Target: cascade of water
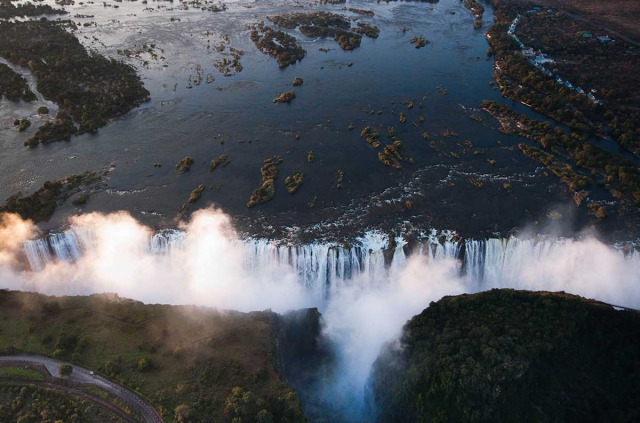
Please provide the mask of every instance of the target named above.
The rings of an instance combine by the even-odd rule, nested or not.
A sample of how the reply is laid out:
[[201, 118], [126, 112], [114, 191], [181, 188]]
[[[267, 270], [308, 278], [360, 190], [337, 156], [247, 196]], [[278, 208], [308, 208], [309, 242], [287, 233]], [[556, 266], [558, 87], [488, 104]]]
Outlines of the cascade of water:
[[[405, 267], [407, 259], [405, 252], [406, 240], [401, 236], [395, 236], [396, 244], [389, 269], [385, 263], [385, 252], [389, 247], [388, 235], [370, 230], [351, 245], [341, 245], [333, 243], [317, 243], [302, 245], [290, 245], [262, 239], [246, 239], [238, 242], [244, 250], [244, 265], [247, 270], [257, 271], [283, 265], [291, 266], [295, 271], [301, 284], [314, 295], [324, 297], [332, 290], [353, 283], [372, 285], [384, 283], [386, 276], [395, 274]], [[451, 233], [437, 234], [433, 231], [422, 238], [414, 252], [432, 263], [447, 259], [462, 259], [461, 273], [478, 288], [512, 286], [532, 262], [539, 261], [554, 256], [567, 240], [552, 238], [538, 239], [498, 238], [458, 241]], [[32, 271], [40, 271], [49, 263], [56, 261], [76, 261], [96, 246], [95, 236], [88, 228], [73, 227], [63, 232], [53, 233], [45, 238], [31, 240], [23, 243], [23, 250]], [[185, 232], [177, 230], [164, 230], [154, 234], [148, 242], [147, 251], [155, 255], [163, 255], [184, 249], [187, 242]], [[640, 264], [640, 253], [634, 250], [627, 253], [624, 258]]]

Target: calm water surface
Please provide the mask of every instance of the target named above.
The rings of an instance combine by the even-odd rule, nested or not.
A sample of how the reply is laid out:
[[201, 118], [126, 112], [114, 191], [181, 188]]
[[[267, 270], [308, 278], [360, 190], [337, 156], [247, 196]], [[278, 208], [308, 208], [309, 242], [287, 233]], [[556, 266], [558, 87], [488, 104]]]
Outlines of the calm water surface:
[[[541, 231], [550, 225], [578, 231], [587, 220], [571, 201], [560, 183], [516, 150], [523, 138], [500, 135], [495, 120], [475, 109], [484, 98], [508, 103], [489, 85], [494, 65], [486, 55], [485, 29], [491, 24], [492, 10], [487, 4], [483, 30], [473, 30], [473, 17], [458, 0], [444, 0], [436, 4], [417, 2], [377, 3], [357, 0], [338, 5], [315, 5], [305, 2], [227, 2], [228, 10], [216, 14], [167, 2], [113, 2], [85, 3], [67, 7], [68, 17], [79, 24], [76, 34], [84, 45], [102, 54], [127, 61], [138, 69], [152, 100], [93, 134], [30, 150], [21, 145], [42, 119], [34, 115], [41, 102], [26, 105], [0, 101], [0, 201], [17, 191], [32, 192], [46, 181], [86, 170], [110, 170], [103, 189], [81, 208], [65, 203], [42, 229], [63, 226], [69, 213], [126, 210], [144, 222], [157, 227], [175, 226], [179, 209], [195, 186], [206, 185], [202, 198], [189, 211], [212, 204], [233, 215], [240, 230], [253, 235], [281, 235], [344, 237], [372, 227], [453, 229], [465, 236], [477, 237], [507, 233], [515, 228], [533, 227]], [[289, 29], [308, 52], [303, 61], [281, 70], [274, 59], [259, 52], [249, 38], [249, 25], [281, 12], [327, 10], [377, 25], [381, 30], [379, 39], [363, 38], [361, 48], [344, 53], [332, 39], [312, 39]], [[364, 126], [379, 127], [384, 145], [388, 126], [392, 126], [416, 162], [395, 170], [379, 163], [376, 152], [358, 135]], [[248, 196], [259, 183], [262, 160], [275, 154], [284, 157], [272, 202], [247, 210]], [[214, 66], [231, 47], [243, 51], [241, 72], [225, 78]], [[295, 195], [287, 194], [282, 180], [295, 169], [304, 172], [304, 183]], [[290, 88], [295, 76], [305, 79], [291, 104], [273, 104], [272, 99]], [[16, 133], [12, 120], [30, 116], [36, 124], [25, 133]], [[185, 155], [196, 159], [191, 171], [179, 176], [174, 166]], [[231, 164], [209, 173], [208, 162], [224, 153]], [[126, 57], [117, 51], [139, 51], [146, 43], [157, 56]], [[372, 19], [347, 12], [345, 6], [375, 11]], [[626, 229], [630, 223], [611, 220], [606, 230], [612, 233]], [[419, 34], [432, 42], [419, 50], [408, 41]], [[343, 189], [335, 189], [337, 170], [344, 171]], [[435, 149], [421, 136], [425, 131], [435, 143]], [[474, 187], [468, 179], [482, 180], [483, 188]], [[400, 111], [408, 117], [405, 125], [399, 122]], [[411, 100], [416, 104], [411, 110], [401, 102]], [[483, 117], [482, 123], [471, 119], [472, 113]], [[314, 162], [307, 162], [307, 152], [313, 151]], [[194, 84], [199, 73], [204, 78], [199, 86]], [[502, 188], [505, 181], [512, 185], [510, 192]], [[214, 76], [214, 82], [205, 82], [207, 73]], [[458, 135], [444, 137], [448, 129]], [[307, 206], [316, 197], [314, 209]], [[225, 51], [216, 51], [221, 42]]]

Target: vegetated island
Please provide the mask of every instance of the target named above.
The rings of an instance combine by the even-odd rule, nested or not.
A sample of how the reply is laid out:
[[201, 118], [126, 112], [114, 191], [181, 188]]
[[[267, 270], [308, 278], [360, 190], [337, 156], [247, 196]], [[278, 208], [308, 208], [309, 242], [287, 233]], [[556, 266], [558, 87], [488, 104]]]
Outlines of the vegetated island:
[[11, 0], [0, 0], [0, 19], [10, 19], [16, 17], [35, 17], [43, 15], [61, 15], [69, 13], [62, 9], [56, 9], [49, 5], [36, 5], [30, 2], [19, 3], [15, 6]]
[[87, 200], [90, 194], [88, 188], [98, 183], [102, 178], [101, 174], [95, 172], [87, 171], [81, 174], [75, 174], [59, 180], [48, 181], [43, 184], [43, 186], [30, 195], [15, 194], [9, 197], [2, 206], [0, 204], [0, 213], [17, 213], [24, 219], [29, 219], [34, 222], [47, 221], [53, 214], [58, 204], [63, 202], [76, 194], [78, 194], [74, 201], [75, 204], [84, 204]]
[[355, 28], [351, 28], [351, 24], [349, 20], [340, 15], [322, 11], [317, 12], [302, 12], [285, 14], [267, 17], [269, 20], [281, 27], [288, 29], [299, 29], [301, 33], [309, 37], [332, 37], [340, 46], [344, 50], [352, 50], [360, 46], [362, 35], [372, 38], [377, 38], [379, 34], [379, 29], [369, 23], [359, 22]]
[[[410, 164], [414, 164], [414, 159], [408, 154], [402, 142], [395, 137], [395, 129], [391, 126], [389, 129], [389, 137], [392, 142], [384, 146], [382, 150], [377, 153], [378, 158], [381, 163], [387, 166], [392, 167], [397, 169], [402, 168], [401, 162], [404, 161]], [[360, 135], [372, 148], [377, 149], [382, 145], [379, 136], [379, 131], [372, 127], [368, 126], [363, 128]]]
[[93, 53], [89, 54], [74, 35], [64, 28], [75, 29], [75, 24], [70, 21], [58, 21], [54, 22], [45, 19], [37, 21], [13, 22], [0, 21], [0, 37], [3, 41], [0, 45], [0, 56], [17, 65], [29, 68], [38, 79], [38, 89], [44, 97], [55, 102], [60, 108], [56, 119], [45, 124], [36, 130], [35, 134], [24, 143], [33, 148], [39, 144], [69, 139], [71, 135], [94, 131], [107, 124], [108, 120], [126, 113], [149, 99], [149, 93], [144, 87], [134, 68], [126, 64]]
[[306, 51], [299, 45], [294, 37], [280, 30], [275, 30], [261, 22], [253, 26], [250, 35], [250, 39], [261, 52], [276, 58], [278, 64], [280, 68], [284, 68], [297, 62], [302, 60], [306, 56]]
[[464, 0], [463, 6], [468, 9], [473, 13], [475, 19], [473, 24], [474, 28], [479, 29], [482, 25], [482, 17], [486, 8], [476, 0]]
[[[519, 150], [525, 155], [541, 163], [568, 186], [576, 205], [586, 204], [587, 211], [601, 220], [608, 215], [619, 216], [637, 213], [640, 206], [640, 173], [636, 164], [624, 154], [640, 155], [640, 76], [631, 70], [640, 67], [640, 45], [617, 32], [612, 32], [585, 18], [594, 2], [589, 1], [573, 5], [570, 12], [561, 8], [572, 2], [553, 1], [543, 7], [525, 1], [493, 0], [496, 8], [494, 23], [486, 35], [490, 44], [488, 54], [494, 55], [494, 77], [503, 95], [520, 102], [566, 126], [553, 127], [550, 123], [524, 116], [494, 102], [484, 101], [481, 106], [501, 123], [501, 132], [519, 135], [534, 140], [538, 145], [519, 144]], [[601, 139], [613, 139], [624, 150], [618, 154], [597, 146]], [[594, 202], [592, 194], [600, 191], [604, 186], [612, 200]], [[612, 3], [607, 7], [613, 9], [617, 5]]]
[[29, 87], [26, 80], [21, 76], [12, 70], [9, 66], [0, 63], [0, 100], [4, 97], [8, 100], [13, 101], [17, 101], [21, 100], [26, 101], [34, 101], [37, 99], [35, 95]]
[[[377, 38], [380, 30], [369, 22], [358, 22], [355, 28], [351, 28], [351, 21], [340, 15], [322, 11], [320, 12], [304, 12], [285, 14], [267, 17], [271, 22], [283, 28], [290, 29], [298, 28], [301, 33], [309, 37], [331, 37], [340, 45], [343, 50], [352, 50], [360, 46], [363, 35], [372, 38]], [[275, 30], [262, 22], [253, 26], [250, 37], [258, 49], [264, 53], [276, 58], [279, 66], [283, 68], [302, 60], [307, 53], [298, 43], [296, 38], [280, 30]]]
[[[495, 7], [494, 23], [486, 34], [491, 47], [487, 53], [495, 56], [494, 76], [504, 96], [523, 103], [579, 132], [613, 139], [622, 147], [640, 157], [640, 74], [636, 71], [640, 66], [640, 45], [621, 34], [612, 32], [589, 20], [594, 17], [589, 12], [598, 1], [550, 1], [544, 8], [532, 3], [515, 0], [492, 0]], [[606, 2], [606, 9], [630, 7], [630, 14], [626, 19], [631, 20], [638, 7], [628, 2], [623, 6], [616, 2]], [[572, 4], [571, 13], [555, 7], [563, 7], [568, 3]]]
[[618, 311], [606, 304], [563, 293], [517, 291], [505, 289], [470, 295], [447, 297], [435, 302], [405, 325], [399, 345], [387, 345], [375, 363], [372, 376], [373, 397], [378, 405], [378, 422], [462, 421], [471, 422], [512, 421], [635, 421], [640, 415], [640, 403], [636, 400], [640, 387], [640, 313], [633, 311]]
[[[70, 297], [51, 297], [39, 294], [0, 290], [0, 355], [36, 354], [78, 364], [136, 392], [148, 400], [161, 415], [165, 422], [269, 422], [300, 423], [306, 421], [297, 397], [285, 383], [280, 371], [280, 356], [285, 353], [279, 349], [285, 318], [269, 311], [245, 313], [189, 306], [147, 305], [110, 294]], [[40, 396], [40, 407], [51, 410], [53, 416], [65, 417], [65, 410], [56, 410], [52, 405], [63, 403], [71, 405], [71, 399], [48, 394]], [[0, 407], [0, 415], [9, 417], [7, 421], [16, 421], [23, 407]], [[28, 386], [25, 392], [16, 393], [27, 402], [33, 393]], [[3, 372], [0, 366], [0, 396], [5, 397]], [[92, 415], [90, 409], [81, 408], [81, 415], [87, 418]], [[91, 394], [104, 395], [92, 389]], [[27, 376], [38, 377], [31, 371]]]
[[216, 158], [211, 160], [209, 168], [210, 173], [211, 172], [217, 168], [220, 167], [226, 167], [230, 162], [226, 154], [222, 154]]
[[[506, 134], [519, 135], [536, 141], [538, 148], [521, 143], [518, 147], [522, 153], [540, 162], [565, 183], [575, 194], [576, 204], [580, 206], [583, 199], [587, 197], [595, 182], [605, 187], [609, 192], [612, 198], [620, 207], [622, 212], [634, 212], [640, 205], [640, 170], [632, 163], [618, 155], [608, 152], [593, 144], [584, 136], [576, 132], [566, 132], [561, 128], [553, 128], [550, 122], [542, 122], [527, 117], [492, 101], [484, 101], [480, 107], [489, 113], [501, 123], [500, 131]], [[574, 167], [569, 163], [575, 163]]]
[[296, 170], [290, 175], [285, 178], [284, 183], [289, 194], [294, 194], [299, 188], [302, 184], [304, 177], [304, 173], [300, 171]]
[[256, 205], [265, 203], [271, 200], [275, 194], [275, 180], [278, 176], [279, 170], [279, 166], [283, 159], [279, 156], [274, 156], [264, 160], [263, 165], [260, 170], [261, 174], [261, 184], [253, 191], [247, 204], [248, 209]]

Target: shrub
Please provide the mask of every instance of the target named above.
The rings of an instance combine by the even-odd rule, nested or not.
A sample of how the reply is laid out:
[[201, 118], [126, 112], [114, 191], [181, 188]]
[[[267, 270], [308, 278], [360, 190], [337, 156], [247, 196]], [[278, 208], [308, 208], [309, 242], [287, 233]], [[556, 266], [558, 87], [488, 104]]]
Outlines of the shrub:
[[146, 372], [148, 371], [152, 368], [152, 364], [148, 358], [143, 357], [138, 361], [137, 366], [138, 371], [142, 372]]
[[67, 377], [71, 375], [72, 374], [73, 368], [71, 365], [67, 364], [63, 364], [58, 367], [58, 371], [59, 375], [63, 377]]

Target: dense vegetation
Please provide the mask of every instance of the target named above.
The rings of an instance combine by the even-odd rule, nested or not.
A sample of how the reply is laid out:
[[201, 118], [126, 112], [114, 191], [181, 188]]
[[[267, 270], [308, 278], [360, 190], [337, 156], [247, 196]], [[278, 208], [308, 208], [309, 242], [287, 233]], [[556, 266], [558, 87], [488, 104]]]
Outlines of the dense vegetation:
[[0, 421], [4, 422], [45, 423], [61, 422], [70, 423], [80, 422], [115, 423], [124, 422], [125, 420], [114, 414], [82, 398], [75, 398], [52, 389], [39, 387], [31, 385], [22, 386], [16, 385], [0, 385]]
[[[636, 210], [640, 205], [640, 172], [637, 166], [617, 155], [608, 152], [592, 144], [583, 136], [575, 132], [568, 133], [559, 128], [553, 128], [551, 123], [538, 121], [512, 111], [509, 107], [485, 100], [480, 106], [500, 121], [502, 133], [519, 135], [536, 141], [541, 148], [521, 146], [520, 150], [528, 156], [541, 162], [573, 191], [589, 190], [594, 178], [607, 189], [614, 200], [626, 210]], [[568, 160], [576, 164], [575, 168], [568, 164]], [[544, 154], [534, 152], [544, 150]]]
[[302, 60], [307, 52], [299, 45], [294, 37], [282, 31], [276, 31], [262, 22], [253, 27], [249, 37], [260, 51], [275, 58], [280, 68], [284, 68], [297, 62]]
[[86, 297], [48, 297], [43, 295], [1, 290], [0, 295], [0, 346], [2, 354], [21, 352], [40, 354], [70, 361], [102, 374], [146, 397], [162, 415], [164, 422], [268, 422], [299, 423], [305, 421], [296, 396], [287, 386], [280, 376], [274, 347], [277, 316], [270, 312], [243, 313], [230, 311], [226, 312], [191, 306], [146, 305], [111, 295], [94, 295]]
[[49, 144], [49, 143], [63, 140], [68, 141], [72, 135], [78, 133], [78, 129], [75, 125], [72, 118], [67, 111], [60, 109], [55, 118], [38, 127], [34, 135], [25, 141], [23, 145], [33, 148], [41, 144]]
[[400, 346], [388, 345], [374, 365], [373, 378], [374, 399], [379, 403], [379, 421], [426, 422], [461, 421], [478, 422], [515, 421], [523, 422], [566, 421], [638, 421], [640, 417], [640, 404], [637, 400], [640, 387], [640, 314], [629, 311], [617, 311], [608, 305], [562, 293], [493, 290], [485, 293], [442, 298], [410, 320], [404, 328]]
[[[640, 156], [640, 74], [635, 71], [640, 65], [640, 54], [637, 46], [622, 39], [617, 39], [613, 42], [599, 41], [596, 36], [612, 35], [586, 22], [556, 9], [550, 12], [545, 8], [529, 13], [535, 4], [512, 0], [494, 0], [495, 12], [494, 25], [488, 30], [488, 38], [491, 46], [489, 52], [495, 56], [496, 68], [495, 76], [503, 95], [526, 104], [534, 109], [576, 130], [601, 136], [610, 136], [626, 149]], [[506, 33], [518, 13], [521, 17], [515, 32], [525, 46], [541, 51], [556, 61], [545, 66], [554, 76], [548, 76], [529, 62], [514, 39]], [[555, 74], [583, 89], [584, 94], [557, 82]], [[587, 97], [593, 91], [602, 104], [597, 103]]]
[[219, 167], [226, 167], [230, 162], [228, 159], [226, 154], [222, 154], [216, 158], [211, 160], [210, 164], [209, 169], [210, 172], [214, 170]]
[[402, 142], [394, 138], [393, 142], [385, 146], [381, 152], [378, 152], [378, 158], [380, 162], [386, 165], [397, 169], [402, 168], [401, 161], [405, 161], [409, 163], [413, 163], [414, 159], [406, 154], [406, 150]]
[[304, 174], [303, 172], [296, 170], [290, 175], [285, 178], [284, 182], [288, 193], [293, 195], [297, 191], [303, 182]]
[[273, 103], [289, 103], [296, 97], [295, 93], [292, 89], [291, 91], [281, 93], [278, 97], [274, 98]]
[[377, 38], [379, 34], [379, 29], [370, 23], [359, 22], [356, 28], [352, 29], [350, 21], [344, 17], [340, 15], [322, 11], [317, 12], [303, 12], [278, 15], [267, 18], [277, 25], [284, 28], [291, 29], [299, 28], [300, 32], [309, 37], [332, 37], [340, 46], [344, 50], [352, 50], [360, 46], [362, 35], [372, 38]]
[[21, 76], [14, 72], [11, 68], [4, 64], [0, 64], [0, 99], [5, 98], [11, 101], [17, 101], [21, 100], [28, 101], [32, 101], [36, 100], [36, 96], [30, 89], [25, 79]]
[[37, 134], [28, 145], [33, 146], [40, 142], [52, 142], [68, 137], [70, 133], [80, 133], [96, 130], [107, 123], [107, 120], [123, 114], [147, 100], [149, 93], [143, 86], [134, 68], [123, 63], [95, 54], [88, 53], [75, 36], [64, 29], [63, 25], [74, 26], [72, 22], [51, 22], [46, 20], [21, 22], [0, 22], [0, 56], [20, 66], [29, 67], [38, 80], [38, 89], [45, 97], [57, 103], [60, 108], [59, 116], [60, 124], [72, 127], [63, 131], [49, 130], [44, 134]]
[[44, 15], [57, 15], [66, 14], [67, 12], [61, 9], [55, 9], [49, 5], [34, 5], [33, 3], [29, 2], [20, 3], [16, 5], [12, 4], [11, 0], [0, 0], [0, 19], [9, 19], [15, 17], [30, 17]]
[[63, 179], [45, 182], [42, 187], [30, 195], [15, 194], [9, 197], [3, 205], [0, 205], [0, 213], [6, 212], [19, 214], [24, 219], [30, 219], [35, 222], [46, 221], [52, 216], [59, 202], [63, 202], [84, 188], [96, 183], [102, 179], [100, 175], [93, 172], [87, 172], [80, 174], [71, 175]]
[[182, 159], [176, 164], [176, 169], [180, 175], [190, 170], [190, 169], [194, 162], [193, 158], [187, 156]]
[[261, 184], [253, 191], [247, 204], [248, 209], [256, 205], [265, 203], [271, 200], [275, 194], [275, 180], [278, 176], [280, 163], [282, 163], [282, 158], [279, 156], [274, 156], [264, 160], [263, 165], [260, 170], [261, 174]]

